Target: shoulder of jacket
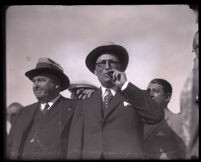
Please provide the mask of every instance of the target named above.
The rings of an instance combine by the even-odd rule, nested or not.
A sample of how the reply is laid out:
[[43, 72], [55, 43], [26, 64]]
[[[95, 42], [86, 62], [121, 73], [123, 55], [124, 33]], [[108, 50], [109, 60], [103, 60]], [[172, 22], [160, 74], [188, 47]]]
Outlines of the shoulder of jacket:
[[31, 108], [37, 106], [38, 102], [37, 102], [30, 104], [23, 107], [22, 111], [26, 111]]

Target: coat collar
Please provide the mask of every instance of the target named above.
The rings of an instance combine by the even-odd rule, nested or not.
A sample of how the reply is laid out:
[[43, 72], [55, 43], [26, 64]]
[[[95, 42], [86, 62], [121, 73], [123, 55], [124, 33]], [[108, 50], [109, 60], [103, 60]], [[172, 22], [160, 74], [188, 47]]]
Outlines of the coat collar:
[[57, 106], [60, 110], [61, 108], [60, 115], [60, 119], [64, 126], [68, 121], [69, 121], [72, 116], [73, 115], [76, 102], [76, 101], [64, 98], [65, 97], [60, 97], [59, 102]]

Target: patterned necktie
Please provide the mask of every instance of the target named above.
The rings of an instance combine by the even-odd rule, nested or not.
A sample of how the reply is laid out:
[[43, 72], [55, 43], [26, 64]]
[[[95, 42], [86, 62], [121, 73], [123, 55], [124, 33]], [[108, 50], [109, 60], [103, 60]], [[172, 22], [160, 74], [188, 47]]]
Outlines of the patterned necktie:
[[107, 109], [110, 101], [111, 100], [113, 96], [110, 90], [110, 89], [107, 88], [105, 92], [105, 95], [103, 100], [105, 104], [105, 108]]
[[48, 110], [48, 108], [51, 106], [47, 103], [46, 102], [44, 109], [41, 111], [45, 114], [46, 114]]

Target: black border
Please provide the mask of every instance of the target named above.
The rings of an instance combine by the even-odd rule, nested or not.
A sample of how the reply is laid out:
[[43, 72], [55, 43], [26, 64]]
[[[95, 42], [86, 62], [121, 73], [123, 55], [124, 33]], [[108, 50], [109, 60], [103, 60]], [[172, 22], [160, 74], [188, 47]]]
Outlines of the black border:
[[0, 92], [2, 93], [1, 96], [2, 101], [0, 103], [2, 104], [1, 107], [1, 120], [2, 122], [1, 127], [3, 138], [0, 138], [3, 140], [1, 146], [3, 146], [1, 153], [3, 153], [2, 157], [2, 161], [8, 161], [6, 158], [6, 141], [6, 121], [5, 123], [6, 115], [6, 13], [7, 9], [9, 6], [28, 5], [62, 5], [66, 6], [77, 5], [189, 5], [189, 9], [194, 9], [195, 4], [196, 5], [198, 6], [198, 12], [199, 10], [199, 1], [197, 0], [164, 0], [160, 2], [158, 1], [160, 0], [152, 0], [148, 1], [142, 0], [144, 1], [136, 0], [104, 0], [106, 1], [90, 0], [85, 1], [83, 0], [36, 0], [32, 1], [26, 0], [2, 0], [0, 1], [1, 7], [0, 5], [1, 12], [0, 10], [1, 26], [1, 36], [0, 40], [1, 44], [1, 52], [0, 56], [1, 64], [1, 74], [0, 78], [1, 86]]

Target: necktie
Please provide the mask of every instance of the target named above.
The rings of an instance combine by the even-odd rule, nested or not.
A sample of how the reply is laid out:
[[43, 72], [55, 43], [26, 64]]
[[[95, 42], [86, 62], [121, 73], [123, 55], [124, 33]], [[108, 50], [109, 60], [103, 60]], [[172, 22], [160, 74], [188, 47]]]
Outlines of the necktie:
[[45, 114], [47, 113], [48, 109], [50, 106], [48, 103], [46, 103], [44, 108], [42, 112]]
[[105, 95], [103, 100], [105, 104], [105, 108], [107, 109], [110, 101], [111, 100], [113, 96], [110, 90], [110, 89], [107, 88], [105, 92]]

